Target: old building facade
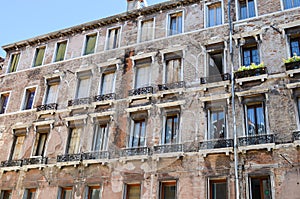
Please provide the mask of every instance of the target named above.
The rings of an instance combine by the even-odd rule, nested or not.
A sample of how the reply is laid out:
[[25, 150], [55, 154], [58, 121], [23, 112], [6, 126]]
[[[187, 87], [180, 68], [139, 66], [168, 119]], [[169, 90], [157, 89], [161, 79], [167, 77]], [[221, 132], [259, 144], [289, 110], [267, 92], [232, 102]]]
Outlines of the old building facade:
[[[204, 198], [223, 199], [235, 198], [234, 126], [237, 132], [238, 180], [240, 199], [293, 199], [300, 198], [299, 172], [300, 142], [299, 124], [300, 94], [300, 58], [294, 55], [300, 55], [300, 3], [296, 0], [231, 0], [229, 12], [227, 0], [175, 0], [137, 9], [131, 9], [124, 13], [3, 46], [7, 54], [0, 72], [0, 199], [36, 198], [43, 199], [83, 198], [144, 199], [186, 198], [200, 199]], [[228, 12], [232, 16], [232, 54], [230, 46]], [[234, 69], [234, 93], [232, 93], [231, 64]], [[295, 56], [287, 61], [281, 59]]]

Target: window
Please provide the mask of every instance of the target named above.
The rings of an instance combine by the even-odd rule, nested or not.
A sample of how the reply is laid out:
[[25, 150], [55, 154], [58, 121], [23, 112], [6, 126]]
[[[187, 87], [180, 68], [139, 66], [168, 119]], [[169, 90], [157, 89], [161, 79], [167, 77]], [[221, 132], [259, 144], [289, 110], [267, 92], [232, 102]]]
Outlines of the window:
[[71, 127], [69, 131], [68, 139], [67, 144], [66, 153], [69, 154], [75, 154], [79, 152], [80, 138], [80, 136], [82, 129], [81, 127]]
[[26, 189], [24, 193], [24, 195], [23, 199], [35, 199], [36, 195], [36, 189]]
[[271, 191], [271, 185], [269, 176], [260, 176], [258, 177], [251, 177], [250, 180], [250, 199], [270, 199], [272, 198]]
[[107, 150], [108, 142], [108, 124], [97, 124], [95, 128], [93, 139], [92, 151], [103, 151]]
[[162, 144], [175, 144], [179, 142], [179, 114], [177, 113], [173, 113], [175, 114], [169, 114], [165, 117], [164, 132], [163, 130], [162, 140]]
[[283, 3], [284, 9], [288, 9], [296, 7], [299, 7], [300, 5], [300, 0], [283, 0]]
[[2, 190], [1, 193], [1, 197], [0, 198], [3, 199], [11, 199], [12, 197], [12, 190]]
[[209, 77], [216, 77], [216, 80], [222, 80], [221, 74], [223, 74], [224, 68], [224, 44], [222, 43], [218, 43], [220, 44], [216, 44], [210, 45], [206, 47], [208, 58], [207, 63], [208, 67], [208, 71], [207, 73]]
[[257, 45], [253, 45], [255, 46], [247, 46], [242, 48], [242, 63], [243, 61], [242, 65], [248, 67], [246, 66], [250, 66], [253, 63], [257, 64], [256, 65], [260, 64], [259, 52], [258, 51]]
[[146, 131], [146, 123], [145, 119], [140, 119], [142, 120], [133, 120], [132, 123], [131, 132], [128, 145], [129, 148], [142, 147], [146, 146], [145, 145], [146, 139], [145, 141]]
[[115, 76], [115, 71], [109, 71], [111, 72], [106, 72], [102, 74], [101, 87], [101, 93], [102, 95], [112, 93], [114, 93]]
[[255, 4], [255, 0], [238, 0], [239, 6], [239, 20], [245, 19], [249, 18], [257, 16], [256, 15]]
[[82, 73], [79, 73], [78, 76], [77, 90], [75, 98], [77, 99], [89, 97], [89, 91], [91, 75], [90, 72], [86, 72]]
[[247, 135], [257, 135], [266, 134], [265, 110], [265, 106], [263, 102], [254, 102], [256, 103], [252, 103], [246, 104], [245, 108], [246, 110], [246, 129]]
[[9, 66], [8, 73], [16, 72], [17, 71], [17, 67], [19, 62], [20, 57], [20, 53], [15, 53], [17, 54], [12, 54], [10, 60]]
[[30, 88], [26, 89], [24, 98], [22, 110], [28, 110], [33, 108], [33, 106], [35, 95], [36, 88], [34, 87], [35, 88]]
[[154, 19], [150, 19], [150, 20], [141, 21], [140, 36], [139, 41], [142, 42], [152, 40], [154, 35], [154, 28], [153, 30], [154, 23]]
[[47, 104], [56, 103], [58, 94], [58, 91], [60, 80], [59, 78], [53, 78], [55, 79], [51, 79], [47, 80], [47, 89], [46, 93], [45, 104]]
[[151, 65], [151, 58], [148, 58], [144, 59], [135, 61], [136, 69], [135, 84], [135, 88], [140, 88], [144, 87], [149, 86], [150, 82], [150, 77], [151, 69], [150, 71]]
[[209, 180], [209, 198], [212, 199], [226, 199], [228, 194], [227, 193], [227, 183], [226, 179], [219, 179], [217, 180]]
[[85, 199], [100, 199], [101, 197], [100, 186], [90, 186], [88, 187], [88, 191], [87, 198]]
[[222, 108], [216, 109], [218, 108], [211, 108], [213, 109], [208, 110], [208, 134], [207, 138], [208, 140], [213, 139], [221, 139], [226, 138], [226, 128], [225, 117], [225, 113], [223, 109]]
[[72, 187], [63, 187], [65, 188], [61, 188], [60, 190], [59, 197], [60, 195], [59, 199], [71, 199], [73, 198], [72, 194], [73, 195]]
[[183, 30], [182, 25], [183, 27], [182, 20], [182, 12], [177, 12], [179, 13], [170, 14], [169, 17], [168, 35], [169, 36], [179, 34], [183, 32]]
[[176, 181], [168, 181], [164, 182], [161, 182], [160, 185], [160, 199], [176, 199], [177, 197], [176, 198], [177, 192], [177, 188]]
[[40, 66], [43, 64], [43, 61], [46, 47], [38, 47], [40, 48], [36, 48], [35, 53], [33, 64], [33, 67]]
[[125, 198], [123, 199], [140, 199], [141, 197], [141, 185], [139, 184], [128, 184], [126, 185]]
[[7, 107], [8, 105], [9, 93], [4, 93], [0, 95], [0, 114], [2, 114], [6, 113]]
[[37, 127], [36, 139], [34, 147], [33, 154], [35, 156], [44, 156], [46, 145], [48, 134], [50, 131], [48, 124], [47, 126], [41, 126]]
[[55, 55], [54, 62], [63, 61], [65, 59], [65, 55], [66, 51], [67, 41], [65, 41], [57, 43], [56, 47], [56, 51]]
[[222, 24], [222, 13], [221, 2], [213, 4], [207, 6], [208, 13], [207, 20], [208, 20], [207, 22], [207, 26], [210, 27]]
[[290, 41], [290, 50], [291, 54], [290, 55], [291, 57], [295, 55], [295, 54], [299, 56], [300, 54], [300, 37], [294, 37], [296, 38], [291, 38]]
[[119, 47], [120, 35], [120, 27], [116, 28], [110, 29], [108, 31], [107, 46], [106, 48], [107, 50], [111, 49], [114, 49]]
[[12, 146], [9, 160], [16, 160], [21, 159], [22, 153], [23, 144], [25, 139], [26, 131], [26, 129], [16, 129], [15, 131], [14, 129], [14, 134]]
[[93, 54], [95, 51], [96, 42], [97, 38], [97, 34], [93, 34], [91, 35], [87, 35], [86, 38], [84, 53], [84, 55]]
[[176, 53], [171, 53], [164, 55], [165, 65], [165, 83], [173, 83], [178, 82], [182, 80], [182, 52], [174, 52]]

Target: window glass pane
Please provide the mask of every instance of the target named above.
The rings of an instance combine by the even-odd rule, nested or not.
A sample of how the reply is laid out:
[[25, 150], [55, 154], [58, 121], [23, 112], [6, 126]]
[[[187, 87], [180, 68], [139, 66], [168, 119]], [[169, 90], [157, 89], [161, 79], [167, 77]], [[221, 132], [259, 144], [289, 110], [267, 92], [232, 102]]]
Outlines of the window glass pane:
[[38, 66], [42, 65], [44, 56], [45, 48], [46, 47], [41, 47], [43, 48], [37, 48], [36, 51], [35, 58], [33, 66]]
[[141, 27], [142, 25], [141, 30], [140, 40], [141, 42], [145, 41], [148, 41], [152, 39], [153, 37], [153, 19], [145, 21], [143, 21], [141, 23]]
[[61, 43], [57, 43], [57, 47], [56, 52], [55, 62], [64, 60], [65, 53], [66, 49], [67, 42], [63, 42]]
[[218, 6], [216, 9], [216, 24], [214, 25], [218, 25], [222, 24], [222, 13], [221, 6]]
[[120, 28], [117, 28], [109, 30], [108, 38], [107, 49], [111, 49], [118, 48], [119, 42], [119, 36]]
[[249, 17], [255, 17], [256, 13], [255, 15], [255, 4], [254, 0], [248, 0], [248, 5]]
[[226, 180], [214, 180], [210, 181], [210, 186], [211, 186], [210, 188], [211, 190], [210, 189], [211, 197], [209, 198], [214, 199], [226, 199], [227, 197], [227, 184]]
[[92, 187], [90, 188], [89, 189], [89, 195], [88, 199], [100, 199], [100, 187], [95, 188], [97, 187]]
[[257, 107], [256, 110], [257, 126], [257, 134], [265, 134], [265, 126], [264, 111], [262, 105], [261, 107]]
[[257, 66], [260, 62], [258, 52], [258, 50], [256, 49], [252, 49], [252, 63], [255, 63]]
[[9, 72], [16, 72], [19, 61], [20, 55], [19, 53], [17, 54], [13, 54], [11, 57], [10, 65], [8, 73]]
[[107, 74], [103, 74], [102, 79], [101, 94], [106, 94], [113, 93], [113, 89], [114, 81], [115, 73], [105, 73]]
[[2, 114], [6, 112], [8, 100], [9, 98], [9, 94], [2, 94], [0, 100], [0, 114]]
[[35, 199], [36, 191], [35, 189], [30, 189], [28, 190], [28, 194], [27, 197], [28, 195], [27, 199]]
[[126, 199], [140, 199], [141, 192], [140, 185], [138, 184], [136, 185], [127, 185], [127, 195]]
[[43, 156], [44, 154], [45, 147], [47, 139], [47, 133], [38, 133], [36, 143], [37, 141], [37, 147], [35, 151], [36, 151], [35, 154], [35, 156]]
[[23, 110], [25, 110], [32, 109], [34, 97], [35, 95], [35, 88], [31, 89], [28, 89], [26, 90], [24, 103]]
[[217, 139], [224, 138], [225, 136], [225, 122], [224, 111], [222, 110], [212, 110], [214, 111], [210, 111], [210, 122], [209, 126], [210, 132], [208, 138], [209, 139]]
[[84, 54], [86, 55], [94, 53], [95, 49], [97, 35], [89, 35], [87, 36], [86, 37], [86, 41], [85, 50]]
[[63, 189], [62, 192], [62, 199], [72, 199], [72, 189]]
[[93, 148], [92, 150], [95, 151], [102, 151], [107, 149], [108, 130], [108, 129], [107, 125], [97, 125], [94, 135]]
[[264, 133], [266, 133], [265, 128], [266, 130], [265, 123], [264, 110], [264, 106], [261, 102], [261, 104], [249, 105], [247, 107], [247, 121], [248, 135], [266, 134]]
[[176, 182], [162, 182], [161, 189], [162, 189], [161, 192], [161, 199], [175, 199], [176, 197]]
[[259, 177], [251, 178], [251, 188], [250, 199], [270, 199], [272, 198], [271, 194], [271, 190], [270, 181], [268, 176], [264, 176], [266, 177]]
[[131, 133], [129, 147], [143, 147], [145, 144], [145, 129], [146, 127], [145, 120], [140, 120], [142, 121], [134, 121], [134, 123], [133, 132]]
[[58, 90], [59, 84], [51, 84], [53, 85], [48, 85], [48, 89], [47, 93], [46, 102], [44, 103], [48, 104], [52, 103], [56, 103], [58, 92]]
[[182, 33], [182, 13], [181, 15], [177, 17], [177, 34]]
[[79, 140], [80, 138], [81, 128], [72, 128], [70, 131], [69, 137], [69, 141], [67, 153], [70, 154], [74, 154], [78, 153], [79, 149], [80, 140]]
[[181, 79], [181, 58], [179, 59], [175, 59], [166, 61], [166, 83], [170, 83], [179, 82]]
[[240, 19], [246, 19], [247, 17], [247, 6], [246, 1], [240, 1]]
[[80, 77], [78, 80], [78, 87], [77, 94], [76, 98], [78, 99], [80, 98], [84, 98], [89, 96], [89, 91], [90, 77], [85, 77], [81, 79]]
[[298, 39], [292, 40], [290, 42], [291, 54], [291, 58], [294, 54], [299, 55], [300, 55], [300, 47], [299, 42], [300, 44], [300, 38], [296, 38]]
[[10, 190], [5, 190], [4, 192], [3, 190], [1, 196], [3, 193], [3, 199], [11, 199], [12, 197], [12, 191]]
[[300, 5], [300, 0], [294, 0], [294, 7], [299, 7]]
[[139, 88], [149, 86], [150, 80], [150, 64], [152, 63], [144, 63], [142, 64], [137, 64], [136, 69], [136, 75], [135, 84], [135, 88]]
[[209, 22], [208, 26], [211, 27], [215, 25], [215, 12], [214, 8], [209, 8], [209, 12], [208, 10], [209, 14], [208, 12], [209, 15], [208, 20], [208, 24]]
[[165, 131], [165, 143], [162, 144], [178, 143], [177, 137], [178, 125], [178, 118], [175, 114], [175, 116], [167, 116], [166, 120]]

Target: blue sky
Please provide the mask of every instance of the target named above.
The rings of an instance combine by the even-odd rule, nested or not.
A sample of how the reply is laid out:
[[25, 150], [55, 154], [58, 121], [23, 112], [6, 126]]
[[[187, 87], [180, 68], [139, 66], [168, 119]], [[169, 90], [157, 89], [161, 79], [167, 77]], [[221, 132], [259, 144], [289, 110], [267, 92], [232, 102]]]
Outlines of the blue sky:
[[[87, 22], [120, 13], [125, 12], [127, 4], [125, 0], [69, 0], [6, 0], [1, 2], [0, 19], [0, 46], [31, 38], [40, 35]], [[151, 5], [162, 2], [167, 0], [147, 0], [148, 4]], [[5, 52], [1, 47], [0, 54], [1, 57], [5, 57]]]

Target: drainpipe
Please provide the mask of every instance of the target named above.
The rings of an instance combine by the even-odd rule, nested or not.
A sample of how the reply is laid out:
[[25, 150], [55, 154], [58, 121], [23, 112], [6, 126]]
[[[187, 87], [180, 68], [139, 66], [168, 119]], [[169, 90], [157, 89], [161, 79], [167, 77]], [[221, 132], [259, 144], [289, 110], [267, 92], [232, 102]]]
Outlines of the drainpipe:
[[238, 147], [236, 125], [236, 121], [235, 102], [235, 81], [234, 76], [233, 57], [233, 46], [232, 42], [233, 28], [231, 14], [231, 0], [228, 0], [228, 8], [229, 26], [229, 30], [230, 54], [231, 75], [231, 84], [232, 104], [232, 109], [233, 125], [234, 145], [234, 163], [235, 183], [235, 198], [238, 199], [240, 198], [239, 188], [239, 184], [238, 165]]

